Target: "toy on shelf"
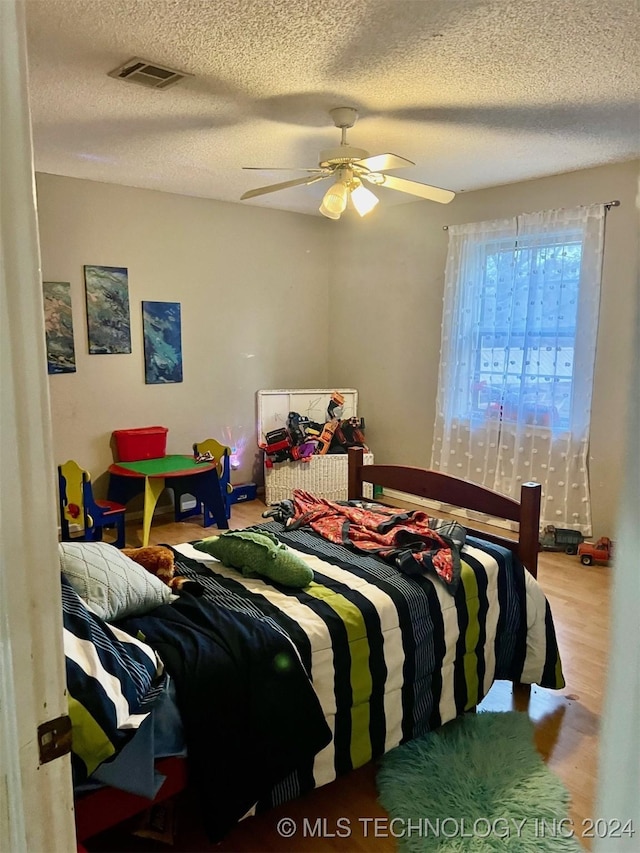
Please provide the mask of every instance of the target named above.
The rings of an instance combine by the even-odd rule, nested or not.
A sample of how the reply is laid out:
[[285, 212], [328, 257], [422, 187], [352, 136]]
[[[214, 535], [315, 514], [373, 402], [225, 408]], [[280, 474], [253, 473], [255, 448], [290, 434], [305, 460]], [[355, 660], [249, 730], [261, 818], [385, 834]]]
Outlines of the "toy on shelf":
[[291, 449], [291, 458], [295, 461], [308, 461], [313, 454], [317, 451], [317, 441], [307, 441], [302, 444], [293, 446]]
[[293, 439], [285, 429], [280, 429], [266, 435], [267, 442], [259, 446], [265, 451], [265, 464], [267, 468], [272, 468], [274, 463], [286, 461], [307, 461], [316, 451], [317, 445], [316, 441], [310, 441], [306, 440], [301, 444], [294, 444]]
[[607, 537], [600, 537], [596, 543], [585, 542], [579, 545], [577, 551], [580, 561], [583, 565], [591, 565], [595, 561], [604, 563], [608, 563], [613, 553], [613, 542]]
[[289, 412], [287, 420], [287, 429], [295, 445], [301, 444], [307, 441], [307, 437], [313, 433], [315, 435], [321, 431], [321, 426], [314, 423], [312, 428], [312, 423], [309, 418], [303, 416], [296, 412]]
[[331, 448], [333, 452], [345, 452], [350, 447], [363, 447], [366, 452], [367, 448], [364, 439], [364, 433], [365, 425], [364, 418], [360, 417], [351, 417], [340, 421], [334, 435]]
[[339, 420], [331, 420], [326, 423], [318, 439], [318, 446], [317, 453], [323, 455], [328, 452], [332, 442], [334, 434], [339, 424]]
[[584, 539], [583, 535], [577, 530], [558, 528], [553, 525], [547, 525], [544, 529], [539, 541], [541, 546], [544, 550], [559, 551], [563, 551], [568, 554], [573, 555], [578, 554], [578, 548]]
[[333, 391], [331, 398], [327, 408], [327, 412], [329, 421], [334, 421], [339, 420], [342, 416], [345, 399], [343, 395], [337, 391]]
[[269, 470], [276, 463], [287, 461], [295, 461], [308, 462], [315, 455], [346, 453], [349, 447], [358, 446], [368, 450], [364, 442], [364, 419], [360, 417], [341, 419], [344, 409], [345, 396], [337, 391], [333, 391], [327, 407], [327, 420], [323, 423], [314, 421], [294, 411], [289, 412], [285, 426], [265, 433], [265, 441], [259, 444], [265, 455], [265, 465]]
[[285, 461], [291, 458], [291, 452], [293, 445], [288, 429], [280, 428], [266, 433], [265, 440], [267, 441], [259, 446], [265, 451], [265, 464], [270, 468], [274, 462], [280, 462]]

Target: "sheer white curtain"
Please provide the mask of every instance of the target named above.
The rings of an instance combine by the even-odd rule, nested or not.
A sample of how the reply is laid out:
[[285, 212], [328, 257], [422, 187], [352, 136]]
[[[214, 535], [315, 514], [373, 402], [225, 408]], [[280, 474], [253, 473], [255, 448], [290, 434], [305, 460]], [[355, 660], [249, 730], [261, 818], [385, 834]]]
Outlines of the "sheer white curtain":
[[543, 488], [541, 523], [576, 529], [587, 535], [591, 534], [588, 455], [591, 396], [599, 307], [605, 212], [604, 204], [521, 215], [512, 219], [450, 227], [446, 269], [440, 369], [431, 465], [434, 469], [469, 480], [518, 499], [522, 482], [539, 481]]

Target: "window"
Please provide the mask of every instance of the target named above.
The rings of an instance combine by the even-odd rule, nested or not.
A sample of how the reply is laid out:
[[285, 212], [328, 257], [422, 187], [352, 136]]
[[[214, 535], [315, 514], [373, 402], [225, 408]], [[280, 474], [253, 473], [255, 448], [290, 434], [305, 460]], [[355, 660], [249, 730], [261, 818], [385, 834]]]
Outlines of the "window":
[[481, 271], [482, 283], [478, 296], [479, 324], [477, 338], [472, 353], [473, 367], [468, 397], [468, 412], [459, 411], [476, 421], [492, 418], [513, 421], [520, 419], [529, 424], [564, 429], [569, 428], [582, 248], [582, 240], [574, 234], [560, 234], [545, 245], [537, 245], [535, 241], [519, 236], [516, 247], [505, 247], [504, 243], [487, 243]]

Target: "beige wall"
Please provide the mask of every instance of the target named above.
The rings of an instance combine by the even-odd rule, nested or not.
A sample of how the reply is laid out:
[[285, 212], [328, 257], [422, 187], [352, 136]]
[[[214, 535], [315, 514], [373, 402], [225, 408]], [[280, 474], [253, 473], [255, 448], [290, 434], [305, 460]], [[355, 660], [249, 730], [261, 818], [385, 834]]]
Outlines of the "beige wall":
[[[371, 219], [345, 218], [338, 223], [319, 218], [47, 175], [37, 177], [43, 279], [71, 281], [78, 373], [50, 377], [56, 460], [74, 457], [94, 472], [104, 472], [112, 460], [109, 442], [111, 430], [159, 423], [169, 427], [168, 452], [187, 452], [193, 440], [231, 429], [234, 442], [245, 438], [249, 446], [236, 482], [254, 477], [255, 391], [265, 387], [358, 387], [369, 440], [378, 460], [427, 466], [430, 460], [439, 355], [444, 268], [448, 239], [443, 224], [476, 221], [544, 209], [620, 199], [623, 205], [608, 214], [593, 405], [590, 464], [595, 535], [612, 534], [621, 482], [629, 368], [633, 358], [632, 320], [638, 287], [638, 231], [634, 202], [639, 164], [626, 163], [460, 195], [448, 206], [422, 202], [378, 209]], [[131, 307], [132, 355], [88, 355], [82, 267], [85, 263], [128, 267]], [[180, 301], [182, 308], [184, 383], [145, 386], [140, 301]]]
[[447, 233], [442, 225], [479, 221], [533, 211], [619, 199], [622, 204], [608, 214], [594, 385], [590, 456], [594, 534], [614, 535], [618, 497], [622, 482], [630, 366], [637, 356], [633, 342], [633, 318], [638, 292], [638, 224], [635, 202], [639, 164], [633, 161], [460, 195], [448, 206], [419, 202], [377, 210], [371, 221], [345, 222], [333, 246], [335, 260], [331, 294], [331, 337], [329, 382], [359, 388], [360, 412], [367, 418], [367, 435], [378, 461], [429, 466], [434, 422]]
[[[328, 378], [328, 267], [327, 235], [312, 217], [75, 179], [39, 174], [37, 184], [43, 280], [71, 282], [77, 373], [49, 376], [56, 462], [74, 458], [99, 477], [113, 460], [110, 445], [111, 430], [159, 424], [169, 427], [167, 452], [189, 452], [193, 442], [210, 436], [222, 438], [230, 428], [234, 444], [246, 439], [247, 449], [235, 482], [252, 479], [255, 453], [255, 391], [264, 388], [326, 386]], [[83, 273], [85, 263], [128, 267], [132, 354], [88, 355]], [[145, 385], [141, 308], [141, 300], [181, 302], [184, 381], [179, 384]], [[104, 491], [106, 477], [98, 478], [98, 491]]]

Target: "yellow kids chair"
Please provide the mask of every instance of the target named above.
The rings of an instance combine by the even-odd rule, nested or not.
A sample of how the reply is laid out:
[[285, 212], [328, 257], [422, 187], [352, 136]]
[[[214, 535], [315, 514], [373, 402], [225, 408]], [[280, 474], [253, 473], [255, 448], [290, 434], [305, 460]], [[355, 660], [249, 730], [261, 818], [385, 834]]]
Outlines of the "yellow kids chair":
[[[201, 442], [193, 443], [194, 456], [202, 455], [208, 452], [217, 462], [217, 471], [225, 507], [226, 519], [230, 518], [231, 510], [231, 495], [233, 488], [230, 482], [230, 462], [231, 448], [222, 444], [215, 439], [210, 438]], [[178, 490], [174, 489], [174, 509], [176, 521], [181, 521], [190, 516], [206, 513], [206, 508], [197, 502], [195, 507], [185, 510], [181, 509], [181, 500], [183, 496], [190, 493], [186, 490]], [[205, 517], [205, 527], [207, 522], [211, 523], [213, 519]], [[167, 480], [167, 486], [172, 487], [171, 483]]]
[[[125, 548], [125, 506], [112, 501], [94, 499], [90, 474], [71, 459], [62, 465], [58, 466], [59, 501], [62, 541], [101, 541], [104, 527], [115, 527], [117, 536], [114, 545], [118, 548]], [[83, 529], [80, 534], [71, 535], [70, 524], [82, 525]]]

